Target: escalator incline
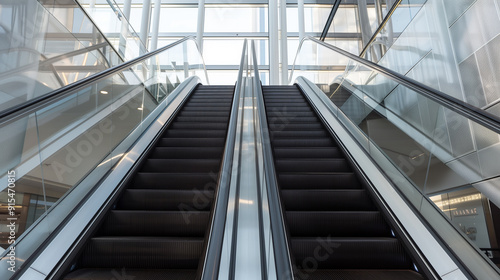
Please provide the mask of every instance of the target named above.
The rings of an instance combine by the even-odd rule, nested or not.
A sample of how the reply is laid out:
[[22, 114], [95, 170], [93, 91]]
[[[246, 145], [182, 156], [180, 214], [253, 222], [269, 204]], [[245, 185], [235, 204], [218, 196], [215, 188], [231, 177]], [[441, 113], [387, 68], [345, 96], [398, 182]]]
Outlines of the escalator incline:
[[294, 265], [295, 279], [321, 280], [326, 279], [423, 279], [422, 275], [415, 271], [412, 261], [399, 239], [394, 237], [390, 227], [347, 160], [343, 152], [301, 92], [296, 86], [264, 86], [263, 91], [273, 155], [289, 242], [291, 258]]
[[151, 151], [141, 163], [137, 171], [92, 237], [87, 241], [76, 260], [74, 269], [63, 278], [67, 280], [86, 279], [109, 279], [126, 276], [130, 279], [196, 279], [201, 269], [200, 260], [204, 254], [208, 232], [217, 177], [220, 171], [234, 90], [234, 86], [205, 86], [199, 85], [189, 98]]

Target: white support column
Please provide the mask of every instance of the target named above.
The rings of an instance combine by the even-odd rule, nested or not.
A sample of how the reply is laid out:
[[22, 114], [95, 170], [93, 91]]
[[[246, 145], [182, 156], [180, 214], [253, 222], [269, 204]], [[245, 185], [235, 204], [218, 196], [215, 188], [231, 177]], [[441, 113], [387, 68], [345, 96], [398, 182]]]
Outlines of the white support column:
[[124, 0], [123, 14], [125, 18], [126, 18], [128, 22], [130, 18], [131, 8], [131, 1], [133, 0]]
[[281, 31], [280, 36], [280, 47], [281, 53], [280, 51], [281, 61], [281, 85], [288, 85], [288, 54], [287, 33], [287, 29], [286, 6], [286, 0], [280, 0], [280, 27]]
[[150, 50], [152, 51], [157, 49], [158, 47], [158, 40], [159, 26], [160, 16], [161, 4], [161, 0], [154, 0], [154, 4], [151, 33], [152, 33], [151, 39]]
[[148, 46], [148, 41], [150, 25], [151, 15], [151, 0], [144, 0], [143, 3], [142, 15], [141, 26], [140, 38], [146, 47]]
[[198, 9], [198, 13], [197, 32], [197, 41], [200, 52], [203, 53], [203, 37], [204, 31], [205, 11], [205, 0], [199, 0]]
[[299, 40], [302, 40], [305, 36], [305, 19], [304, 12], [305, 14], [304, 4], [304, 0], [298, 0], [298, 18], [299, 36]]
[[279, 85], [279, 45], [278, 22], [278, 5], [277, 0], [269, 0], [269, 46], [270, 80], [270, 85]]
[[121, 32], [119, 46], [119, 51], [125, 58], [126, 49], [127, 45], [128, 29], [129, 28], [128, 24], [130, 16], [131, 10], [131, 0], [124, 0], [123, 15], [123, 17], [127, 20], [122, 20], [121, 23]]

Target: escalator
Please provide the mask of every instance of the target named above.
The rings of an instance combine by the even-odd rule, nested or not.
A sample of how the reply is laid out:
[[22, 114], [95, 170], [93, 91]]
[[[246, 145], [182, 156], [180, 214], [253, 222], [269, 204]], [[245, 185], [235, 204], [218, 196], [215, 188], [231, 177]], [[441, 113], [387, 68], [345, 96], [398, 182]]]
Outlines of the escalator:
[[287, 231], [291, 257], [296, 279], [423, 279], [422, 275], [416, 272], [411, 258], [400, 240], [395, 236], [386, 220], [360, 178], [351, 166], [339, 146], [296, 86], [263, 86], [263, 92], [276, 171]]
[[139, 163], [139, 167], [101, 223], [76, 256], [70, 272], [63, 279], [110, 279], [125, 275], [139, 279], [196, 279], [201, 273], [204, 253], [206, 249], [208, 231], [213, 210], [212, 204], [223, 154], [234, 88], [233, 86], [205, 86], [199, 85], [143, 161]]

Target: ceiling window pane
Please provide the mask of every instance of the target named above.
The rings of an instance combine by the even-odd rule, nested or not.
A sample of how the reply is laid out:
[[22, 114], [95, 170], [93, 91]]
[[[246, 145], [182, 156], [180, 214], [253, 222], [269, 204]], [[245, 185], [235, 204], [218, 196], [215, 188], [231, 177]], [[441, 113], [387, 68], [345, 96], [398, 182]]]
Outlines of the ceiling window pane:
[[160, 13], [160, 17], [159, 32], [180, 32], [195, 33], [197, 30], [197, 23], [198, 9], [196, 6], [190, 7], [184, 7], [168, 6], [162, 6]]
[[267, 32], [268, 11], [266, 7], [237, 7], [233, 6], [229, 7], [225, 6], [211, 6], [207, 5], [205, 11], [205, 32]]

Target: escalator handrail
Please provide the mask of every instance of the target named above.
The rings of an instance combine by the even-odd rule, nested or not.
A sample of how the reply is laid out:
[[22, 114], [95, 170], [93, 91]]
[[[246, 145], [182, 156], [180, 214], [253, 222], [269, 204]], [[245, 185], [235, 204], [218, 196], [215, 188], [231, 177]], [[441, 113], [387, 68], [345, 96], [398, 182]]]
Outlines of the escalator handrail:
[[229, 120], [228, 129], [224, 150], [218, 184], [218, 190], [214, 199], [214, 213], [210, 226], [206, 252], [204, 258], [203, 269], [201, 279], [208, 280], [217, 279], [220, 267], [220, 260], [222, 253], [222, 247], [223, 243], [228, 203], [232, 169], [236, 139], [236, 130], [240, 100], [240, 96], [246, 59], [247, 47], [247, 39], [245, 39], [241, 58], [235, 90], [233, 98]]
[[387, 68], [357, 56], [351, 53], [329, 44], [321, 41], [307, 35], [300, 43], [290, 76], [290, 79], [292, 77], [298, 55], [304, 42], [308, 40], [334, 51], [371, 69], [408, 88], [415, 91], [457, 113], [499, 134], [500, 134], [500, 118], [484, 110], [471, 105], [463, 101], [453, 97], [443, 92], [439, 91], [403, 75]]
[[83, 79], [57, 89], [41, 96], [29, 100], [23, 103], [0, 112], [0, 121], [4, 121], [6, 117], [13, 118], [23, 113], [31, 111], [37, 110], [42, 106], [58, 98], [61, 98], [73, 93], [74, 90], [88, 85], [124, 70], [147, 59], [167, 50], [188, 40], [193, 40], [196, 45], [196, 41], [194, 36], [187, 36], [175, 42], [154, 51], [152, 51], [116, 66], [109, 68]]
[[271, 146], [270, 135], [268, 127], [267, 116], [265, 109], [264, 100], [258, 67], [257, 57], [254, 42], [252, 39], [252, 54], [254, 70], [254, 80], [256, 91], [258, 113], [260, 120], [260, 127], [262, 139], [262, 146], [266, 187], [268, 195], [269, 207], [268, 209], [270, 218], [272, 240], [274, 251], [274, 257], [276, 268], [276, 273], [277, 279], [292, 279], [293, 273], [292, 264], [289, 251], [288, 240], [285, 227], [285, 219], [282, 208], [278, 189], [278, 185], [276, 171], [274, 164], [273, 154]]

